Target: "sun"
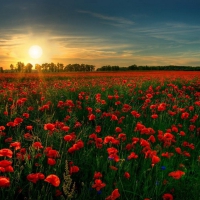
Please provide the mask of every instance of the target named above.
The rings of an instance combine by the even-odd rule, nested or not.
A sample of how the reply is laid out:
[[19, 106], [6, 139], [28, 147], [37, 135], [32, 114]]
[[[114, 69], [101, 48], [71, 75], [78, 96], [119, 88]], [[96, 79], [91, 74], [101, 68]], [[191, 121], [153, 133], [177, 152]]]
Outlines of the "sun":
[[31, 46], [29, 50], [29, 54], [31, 58], [36, 59], [40, 58], [42, 56], [43, 52], [41, 47], [37, 45], [32, 45], [34, 46]]

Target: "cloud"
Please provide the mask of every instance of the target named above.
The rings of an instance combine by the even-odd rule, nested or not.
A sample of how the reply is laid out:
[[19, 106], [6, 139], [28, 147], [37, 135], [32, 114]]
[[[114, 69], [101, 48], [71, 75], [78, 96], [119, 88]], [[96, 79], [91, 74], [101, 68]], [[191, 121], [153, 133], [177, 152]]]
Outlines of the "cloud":
[[172, 23], [167, 23], [161, 24], [163, 23], [158, 23], [153, 26], [147, 26], [143, 28], [131, 28], [131, 32], [140, 34], [141, 37], [149, 37], [153, 38], [158, 39], [159, 42], [164, 41], [173, 42], [174, 46], [176, 44], [181, 44], [185, 45], [190, 44], [199, 44], [200, 40], [198, 37], [197, 39], [197, 32], [199, 32], [200, 30], [200, 26], [185, 24], [187, 23], [179, 23], [173, 22], [175, 23], [170, 22]]
[[134, 23], [133, 21], [122, 17], [115, 17], [101, 14], [93, 12], [88, 11], [78, 10], [79, 14], [80, 13], [88, 14], [99, 19], [100, 19], [105, 21], [107, 21], [102, 23], [106, 23], [106, 22], [111, 25], [115, 26], [124, 25], [133, 25]]

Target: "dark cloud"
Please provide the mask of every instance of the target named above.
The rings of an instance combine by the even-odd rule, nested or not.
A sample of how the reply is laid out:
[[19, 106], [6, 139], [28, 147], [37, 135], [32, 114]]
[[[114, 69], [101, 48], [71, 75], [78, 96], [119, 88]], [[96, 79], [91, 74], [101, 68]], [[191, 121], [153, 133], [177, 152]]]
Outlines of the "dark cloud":
[[[99, 1], [91, 0], [61, 0], [57, 1], [53, 0], [7, 0], [5, 1], [0, 1], [0, 53], [4, 55], [13, 48], [26, 42], [24, 38], [37, 41], [42, 37], [46, 39], [47, 43], [55, 43], [69, 53], [63, 53], [65, 56], [69, 54], [77, 59], [82, 59], [77, 56], [88, 58], [91, 56], [95, 59], [96, 54], [96, 61], [113, 59], [117, 60], [124, 59], [131, 61], [131, 58], [141, 59], [143, 56], [147, 56], [145, 61], [151, 58], [156, 62], [156, 57], [159, 63], [166, 55], [169, 60], [170, 56], [177, 55], [177, 51], [181, 54], [187, 55], [187, 62], [190, 61], [189, 56], [198, 55], [199, 51], [198, 46], [200, 42], [199, 34], [200, 28], [200, 11], [199, 13], [200, 4], [200, 0], [170, 0], [166, 1], [154, 0], [114, 0], [103, 0]], [[11, 55], [17, 55], [14, 49]], [[57, 57], [64, 60], [64, 56]], [[196, 56], [194, 63], [198, 62]], [[158, 59], [156, 55], [162, 56]], [[175, 61], [174, 57], [171, 61]]]

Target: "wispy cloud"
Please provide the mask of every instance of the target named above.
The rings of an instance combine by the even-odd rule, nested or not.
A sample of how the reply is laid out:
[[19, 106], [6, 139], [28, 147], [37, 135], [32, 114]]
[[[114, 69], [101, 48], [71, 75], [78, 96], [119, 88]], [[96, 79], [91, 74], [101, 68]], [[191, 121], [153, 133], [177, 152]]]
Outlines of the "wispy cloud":
[[133, 25], [134, 23], [133, 21], [122, 17], [118, 17], [105, 15], [93, 12], [81, 10], [78, 10], [79, 14], [80, 13], [88, 14], [99, 19], [104, 20], [103, 24], [104, 23], [109, 23], [109, 24], [114, 26], [125, 25]]
[[198, 44], [200, 43], [200, 39], [198, 38], [197, 37], [196, 33], [200, 31], [200, 26], [192, 25], [181, 23], [174, 23], [157, 24], [153, 26], [148, 26], [140, 28], [134, 28], [134, 27], [130, 29], [132, 33], [136, 33], [140, 34], [141, 37], [149, 37], [157, 39], [161, 41], [161, 40], [165, 41], [174, 42], [175, 44], [179, 44], [178, 43], [183, 45], [190, 44]]

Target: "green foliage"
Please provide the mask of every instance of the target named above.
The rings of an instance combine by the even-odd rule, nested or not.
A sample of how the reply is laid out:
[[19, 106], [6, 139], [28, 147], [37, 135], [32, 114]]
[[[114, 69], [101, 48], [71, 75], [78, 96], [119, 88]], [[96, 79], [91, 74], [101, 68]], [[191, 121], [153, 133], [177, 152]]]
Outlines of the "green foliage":
[[[4, 148], [11, 149], [13, 153], [12, 158], [0, 157], [0, 161], [4, 159], [12, 161], [13, 172], [0, 172], [0, 181], [2, 176], [10, 177], [10, 187], [0, 187], [0, 196], [4, 199], [45, 199], [104, 199], [110, 195], [114, 189], [118, 188], [120, 195], [119, 199], [162, 199], [163, 194], [168, 193], [172, 194], [175, 199], [199, 199], [199, 182], [200, 178], [199, 161], [199, 129], [200, 119], [193, 117], [200, 114], [200, 108], [195, 102], [199, 101], [199, 80], [184, 80], [180, 79], [160, 81], [155, 79], [131, 78], [107, 78], [103, 77], [89, 78], [54, 78], [50, 77], [43, 80], [37, 79], [25, 78], [18, 81], [8, 80], [5, 85], [5, 80], [1, 80], [0, 107], [0, 127], [6, 127], [0, 131], [0, 150]], [[60, 185], [55, 187], [42, 179], [35, 183], [28, 181], [27, 176], [33, 173], [42, 173], [46, 177], [51, 174], [57, 175], [60, 179]], [[101, 181], [107, 185], [98, 192], [93, 186], [95, 182], [94, 173], [101, 172]], [[168, 176], [171, 172], [180, 170], [186, 174], [178, 179]], [[116, 149], [118, 160], [109, 155], [108, 150], [111, 146]], [[80, 141], [85, 145], [77, 149], [73, 153], [68, 150]], [[54, 157], [48, 156], [47, 147], [57, 151], [59, 155]], [[10, 122], [15, 122], [17, 117], [24, 120], [12, 127], [6, 124]], [[12, 147], [12, 142], [20, 142], [22, 146], [18, 149]], [[154, 164], [152, 160], [154, 154], [161, 160]], [[48, 123], [55, 127], [51, 131], [45, 128]], [[68, 141], [64, 140], [65, 135], [75, 136]], [[131, 152], [135, 153], [139, 157], [129, 159]], [[55, 159], [55, 165], [49, 165], [49, 158]], [[167, 158], [162, 155], [167, 152], [174, 155]], [[188, 118], [181, 117], [184, 112], [190, 113]], [[146, 140], [150, 145], [142, 146], [141, 141]], [[34, 142], [40, 142], [42, 147], [35, 147]], [[166, 134], [172, 133], [173, 138], [165, 138]], [[114, 138], [109, 142], [105, 142], [108, 136]], [[177, 146], [182, 149], [180, 155], [176, 150]], [[124, 176], [125, 172], [130, 173], [130, 179]], [[163, 138], [159, 139], [159, 132], [163, 132]], [[153, 119], [151, 114], [158, 114], [157, 118]], [[155, 142], [151, 141], [150, 136], [155, 136]], [[73, 167], [79, 167], [78, 171], [73, 172]], [[70, 127], [67, 131], [61, 128], [64, 126]], [[123, 132], [126, 136], [124, 140], [120, 136]], [[30, 138], [25, 137], [26, 133], [32, 134]], [[101, 126], [101, 132], [96, 130], [97, 126]], [[91, 114], [95, 115], [95, 119], [90, 119]], [[63, 194], [56, 196], [58, 192], [57, 189]], [[121, 128], [120, 132], [116, 132], [116, 128]], [[116, 116], [117, 120], [112, 119], [112, 115]], [[174, 115], [170, 114], [170, 110], [176, 113]], [[25, 117], [24, 113], [28, 113], [29, 117]], [[185, 132], [185, 136], [181, 135], [181, 131]], [[195, 125], [194, 131], [190, 125]], [[27, 126], [33, 126], [30, 131]], [[4, 111], [9, 111], [5, 116]], [[138, 115], [133, 115], [134, 110]], [[129, 150], [127, 144], [131, 146]], [[25, 153], [21, 150], [25, 148]], [[8, 141], [9, 137], [13, 140]], [[135, 137], [138, 141], [134, 142]]]

